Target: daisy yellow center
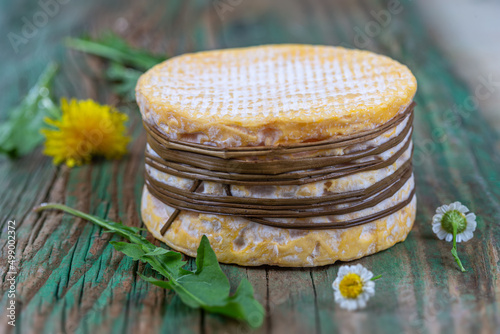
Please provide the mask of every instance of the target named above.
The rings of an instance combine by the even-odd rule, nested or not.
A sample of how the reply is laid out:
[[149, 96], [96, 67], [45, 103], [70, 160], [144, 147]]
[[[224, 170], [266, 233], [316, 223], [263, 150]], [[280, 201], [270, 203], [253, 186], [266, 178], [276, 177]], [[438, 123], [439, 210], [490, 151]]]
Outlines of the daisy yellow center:
[[339, 290], [344, 298], [354, 299], [358, 297], [363, 291], [363, 281], [359, 275], [354, 273], [346, 274], [339, 284]]
[[447, 212], [446, 212], [441, 220], [441, 225], [443, 229], [444, 230], [448, 233], [453, 233], [453, 224], [456, 224], [457, 228], [457, 234], [459, 234], [465, 231], [467, 226], [467, 222], [466, 218], [464, 214], [457, 210], [452, 210]]

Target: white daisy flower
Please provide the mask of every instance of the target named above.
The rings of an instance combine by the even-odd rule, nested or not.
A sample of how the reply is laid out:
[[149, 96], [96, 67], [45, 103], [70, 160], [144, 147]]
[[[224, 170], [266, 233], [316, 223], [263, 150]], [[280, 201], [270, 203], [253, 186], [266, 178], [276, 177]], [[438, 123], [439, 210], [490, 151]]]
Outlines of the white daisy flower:
[[443, 205], [437, 209], [432, 222], [432, 229], [439, 239], [449, 242], [453, 241], [452, 253], [457, 263], [462, 271], [465, 271], [457, 254], [456, 247], [456, 243], [465, 242], [471, 239], [477, 226], [475, 214], [470, 212], [468, 208], [459, 202], [456, 202], [449, 205]]
[[381, 276], [373, 277], [373, 273], [360, 264], [352, 266], [344, 266], [340, 267], [337, 278], [335, 280], [332, 285], [334, 292], [335, 301], [340, 304], [340, 307], [351, 311], [360, 308], [364, 308], [367, 302], [375, 293], [375, 284], [374, 280], [379, 278]]

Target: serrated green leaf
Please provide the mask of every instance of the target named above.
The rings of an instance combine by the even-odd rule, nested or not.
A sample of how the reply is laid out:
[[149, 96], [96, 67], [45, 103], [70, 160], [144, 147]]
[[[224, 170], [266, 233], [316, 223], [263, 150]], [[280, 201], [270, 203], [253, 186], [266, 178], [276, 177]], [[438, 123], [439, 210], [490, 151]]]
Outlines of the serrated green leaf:
[[139, 260], [150, 264], [153, 269], [165, 277], [165, 281], [139, 274], [143, 279], [160, 287], [174, 290], [185, 304], [194, 308], [202, 308], [210, 312], [217, 313], [243, 321], [253, 328], [259, 327], [262, 323], [264, 316], [264, 310], [262, 306], [254, 297], [253, 288], [247, 280], [242, 280], [234, 295], [229, 296], [230, 286], [229, 281], [221, 269], [214, 252], [210, 245], [208, 238], [204, 235], [197, 250], [196, 267], [194, 272], [182, 268], [187, 263], [182, 260], [182, 255], [177, 252], [171, 251], [155, 246], [139, 234], [138, 228], [130, 227], [81, 212], [60, 204], [44, 204], [37, 209], [38, 211], [46, 209], [57, 209], [90, 221], [112, 232], [122, 236], [131, 242], [111, 242], [115, 249], [122, 252], [135, 260]]
[[135, 89], [137, 82], [139, 78], [143, 72], [130, 68], [124, 66], [124, 65], [114, 62], [113, 62], [106, 71], [106, 78], [111, 84], [113, 92], [118, 95], [129, 101], [135, 101]]
[[156, 249], [152, 251], [145, 254], [146, 255], [151, 256], [155, 256], [169, 253], [169, 251], [168, 250], [163, 248], [157, 247]]
[[111, 63], [105, 74], [106, 79], [111, 83], [112, 89], [116, 94], [129, 101], [135, 100], [135, 88], [137, 81], [142, 73], [154, 66], [167, 59], [166, 56], [157, 55], [145, 50], [135, 48], [131, 46], [122, 38], [112, 33], [107, 32], [98, 38], [85, 37], [79, 38], [68, 38], [65, 43], [68, 47], [100, 57], [110, 61]]
[[49, 117], [56, 118], [60, 116], [60, 110], [54, 103], [51, 98], [51, 94], [52, 82], [58, 68], [57, 64], [51, 63], [45, 69], [29, 92], [19, 105], [9, 112], [8, 119], [0, 125], [0, 153], [8, 156], [11, 158], [17, 158], [27, 154], [34, 150], [43, 140], [43, 136], [40, 131], [44, 125], [44, 121], [45, 117]]
[[141, 245], [133, 244], [126, 242], [121, 242], [111, 241], [110, 243], [116, 250], [121, 252], [135, 260], [142, 260], [144, 255], [146, 254], [142, 248]]
[[182, 300], [189, 298], [193, 295], [197, 296], [197, 299], [201, 301], [199, 306], [206, 305], [221, 306], [225, 303], [230, 290], [230, 285], [226, 276], [222, 271], [218, 262], [215, 254], [211, 247], [207, 237], [203, 236], [197, 251], [196, 264], [197, 267], [196, 272], [180, 277], [178, 281], [189, 293], [189, 295], [185, 295], [182, 290], [179, 294]]
[[66, 39], [66, 46], [81, 51], [88, 53], [137, 69], [141, 71], [145, 71], [167, 58], [165, 57], [153, 54], [145, 50], [137, 49], [130, 46], [125, 40], [113, 33], [105, 33], [99, 38], [94, 39], [89, 37], [77, 38], [70, 38]]
[[216, 306], [208, 307], [207, 310], [211, 312], [223, 314], [229, 317], [247, 322], [252, 328], [257, 328], [261, 326], [263, 322], [265, 314], [265, 311], [263, 307], [254, 297], [254, 291], [252, 286], [247, 279], [243, 279], [233, 296], [229, 297], [224, 306]]
[[171, 282], [156, 279], [156, 278], [146, 276], [140, 273], [137, 274], [144, 280], [162, 288], [169, 289], [169, 290], [173, 289], [170, 283]]

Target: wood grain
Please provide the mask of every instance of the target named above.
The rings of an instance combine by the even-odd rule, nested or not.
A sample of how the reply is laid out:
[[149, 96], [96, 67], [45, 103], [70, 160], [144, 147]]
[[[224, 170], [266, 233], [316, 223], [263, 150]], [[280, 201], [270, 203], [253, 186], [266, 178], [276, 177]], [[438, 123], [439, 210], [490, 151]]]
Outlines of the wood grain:
[[[45, 201], [62, 202], [81, 210], [136, 226], [141, 225], [138, 211], [143, 182], [143, 153], [145, 140], [136, 105], [122, 103], [111, 93], [102, 76], [105, 64], [100, 60], [63, 48], [62, 37], [89, 32], [95, 36], [108, 29], [115, 30], [135, 45], [171, 55], [206, 49], [284, 42], [319, 43], [365, 48], [390, 56], [409, 66], [419, 82], [415, 126], [415, 166], [419, 200], [416, 226], [406, 241], [386, 251], [357, 261], [383, 277], [377, 284], [377, 294], [363, 311], [347, 312], [335, 305], [331, 285], [341, 264], [312, 269], [287, 269], [271, 267], [246, 268], [230, 265], [221, 266], [235, 288], [243, 276], [249, 279], [267, 312], [265, 323], [256, 333], [495, 333], [500, 326], [500, 226], [499, 138], [477, 109], [469, 106], [473, 95], [451, 70], [450, 63], [433, 43], [410, 2], [403, 2], [399, 13], [391, 15], [388, 25], [378, 23], [373, 13], [389, 10], [389, 2], [305, 0], [179, 1], [91, 1], [67, 3], [16, 55], [9, 44], [0, 57], [3, 76], [0, 81], [5, 97], [0, 103], [2, 111], [16, 103], [50, 59], [62, 62], [62, 70], [56, 82], [57, 95], [93, 99], [114, 104], [131, 116], [130, 131], [134, 138], [127, 156], [119, 161], [101, 161], [79, 168], [54, 167], [40, 150], [18, 161], [0, 160], [0, 184], [4, 194], [0, 198], [2, 226], [0, 244], [1, 310], [6, 308], [6, 222], [13, 219], [17, 222], [17, 258], [19, 262], [17, 285], [18, 318], [16, 328], [8, 326], [3, 315], [0, 331], [20, 333], [250, 333], [250, 329], [237, 322], [186, 307], [173, 293], [143, 282], [136, 273], [152, 270], [114, 251], [107, 241], [118, 239], [87, 223], [55, 212], [31, 213], [31, 207]], [[430, 221], [436, 206], [460, 200], [478, 215], [478, 228], [472, 241], [459, 245], [459, 253], [468, 272], [461, 274], [452, 259], [449, 244], [438, 240], [431, 231]], [[0, 21], [3, 31], [20, 32], [23, 16], [30, 17], [40, 8], [25, 1], [12, 6], [3, 1], [0, 8], [9, 19]], [[230, 6], [222, 15], [215, 5], [223, 3]], [[361, 46], [360, 30], [367, 35]]]

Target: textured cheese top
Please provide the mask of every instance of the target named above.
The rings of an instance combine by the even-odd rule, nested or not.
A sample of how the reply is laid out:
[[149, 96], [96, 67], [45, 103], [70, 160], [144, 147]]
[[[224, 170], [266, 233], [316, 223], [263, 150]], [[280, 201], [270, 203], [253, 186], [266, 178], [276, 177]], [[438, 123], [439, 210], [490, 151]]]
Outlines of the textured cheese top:
[[368, 52], [328, 46], [294, 45], [269, 45], [263, 46], [202, 52], [182, 55], [163, 62], [142, 75], [136, 87], [137, 100], [145, 121], [157, 125], [171, 139], [228, 147], [234, 146], [275, 145], [325, 139], [334, 136], [350, 134], [377, 127], [404, 110], [411, 102], [416, 90], [416, 80], [407, 67], [387, 57]]

